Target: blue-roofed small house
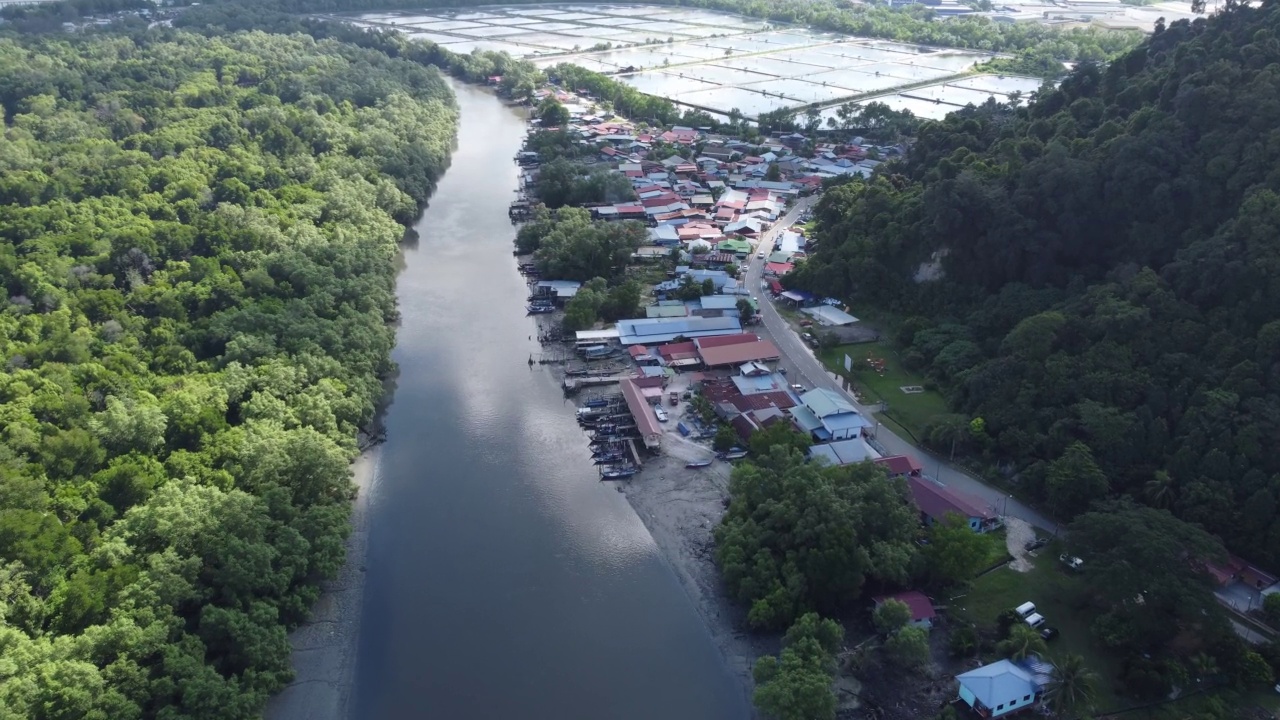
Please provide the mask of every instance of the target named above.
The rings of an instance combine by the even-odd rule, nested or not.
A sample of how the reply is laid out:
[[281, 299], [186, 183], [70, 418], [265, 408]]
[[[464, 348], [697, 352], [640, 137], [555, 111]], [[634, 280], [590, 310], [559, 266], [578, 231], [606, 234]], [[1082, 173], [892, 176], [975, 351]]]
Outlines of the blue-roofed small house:
[[983, 718], [999, 718], [1033, 708], [1039, 701], [1048, 676], [1047, 665], [1033, 657], [1021, 664], [1005, 659], [956, 676], [959, 698]]

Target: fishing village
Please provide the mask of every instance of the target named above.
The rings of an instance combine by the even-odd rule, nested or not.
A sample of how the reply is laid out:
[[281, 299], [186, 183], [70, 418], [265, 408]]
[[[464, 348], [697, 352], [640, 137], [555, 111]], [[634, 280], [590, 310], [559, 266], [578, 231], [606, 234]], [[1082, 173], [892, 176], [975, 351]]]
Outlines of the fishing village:
[[[541, 351], [528, 357], [529, 366], [555, 373], [574, 411], [600, 480], [615, 483], [640, 516], [706, 622], [731, 671], [749, 687], [755, 659], [776, 649], [774, 641], [742, 630], [746, 612], [726, 596], [715, 564], [712, 532], [729, 504], [729, 476], [735, 462], [749, 458], [752, 437], [781, 423], [804, 434], [814, 442], [808, 453], [811, 460], [836, 465], [872, 462], [907, 482], [924, 518], [959, 513], [984, 531], [1002, 524], [994, 504], [936, 482], [909, 451], [891, 452], [878, 438], [880, 423], [843, 379], [822, 369], [816, 354], [820, 335], [845, 344], [879, 339], [837, 302], [784, 288], [782, 280], [814, 245], [805, 226], [826, 179], [870, 175], [881, 159], [903, 152], [904, 147], [816, 143], [800, 133], [779, 133], [751, 141], [702, 127], [653, 128], [614, 116], [589, 97], [552, 86], [537, 93], [537, 108], [564, 107], [554, 129], [532, 118], [525, 149], [516, 156], [522, 183], [508, 214], [521, 231], [513, 257], [529, 288], [525, 312], [534, 320]], [[634, 308], [608, 322], [588, 314], [589, 322], [573, 321], [584, 293], [604, 294], [596, 281], [553, 274], [549, 248], [520, 247], [529, 227], [563, 216], [568, 208], [547, 212], [538, 194], [545, 169], [562, 162], [531, 149], [549, 134], [574, 143], [573, 156], [593, 174], [610, 174], [622, 197], [572, 208], [597, 228], [629, 226], [641, 236], [623, 251], [614, 282], [640, 285]], [[857, 687], [847, 687], [841, 698], [845, 710], [859, 706]], [[780, 322], [774, 304], [787, 312]]]
[[[514, 224], [529, 223], [544, 209], [538, 191], [548, 159], [532, 148], [535, 135], [557, 134], [573, 145], [572, 156], [591, 173], [615, 174], [626, 197], [582, 205], [593, 223], [632, 223], [643, 227], [641, 244], [628, 250], [624, 277], [645, 279], [633, 315], [571, 331], [565, 321], [566, 312], [584, 290], [584, 281], [551, 276], [540, 266], [537, 253], [513, 253], [530, 289], [526, 313], [535, 318], [542, 350], [528, 364], [546, 366], [559, 374], [566, 396], [573, 399], [602, 480], [633, 478], [649, 459], [676, 454], [691, 471], [746, 458], [751, 435], [778, 422], [790, 423], [822, 445], [816, 454], [839, 464], [884, 458], [874, 446], [874, 422], [832, 391], [789, 379], [782, 353], [762, 325], [760, 301], [786, 303], [808, 317], [795, 327], [810, 350], [818, 344], [807, 328], [815, 325], [846, 342], [869, 339], [869, 332], [835, 302], [784, 289], [781, 280], [810, 248], [803, 224], [826, 179], [869, 175], [882, 161], [905, 150], [897, 146], [816, 144], [798, 131], [751, 138], [716, 133], [709, 127], [647, 127], [607, 112], [590, 95], [570, 93], [553, 85], [534, 94], [540, 112], [530, 122], [526, 148], [516, 156], [522, 186], [508, 213]], [[552, 107], [559, 126], [547, 127], [544, 121]], [[758, 279], [750, 281], [753, 260], [757, 265]]]

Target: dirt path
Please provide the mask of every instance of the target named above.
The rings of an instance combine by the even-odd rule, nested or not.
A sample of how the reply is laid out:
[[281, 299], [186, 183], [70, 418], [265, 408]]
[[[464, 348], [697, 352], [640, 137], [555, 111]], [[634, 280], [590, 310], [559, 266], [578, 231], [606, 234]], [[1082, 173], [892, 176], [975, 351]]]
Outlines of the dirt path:
[[1031, 525], [1017, 517], [1005, 517], [1006, 533], [1006, 545], [1009, 555], [1015, 559], [1008, 566], [1017, 572], [1027, 572], [1034, 567], [1027, 554], [1027, 545], [1035, 539], [1035, 532]]

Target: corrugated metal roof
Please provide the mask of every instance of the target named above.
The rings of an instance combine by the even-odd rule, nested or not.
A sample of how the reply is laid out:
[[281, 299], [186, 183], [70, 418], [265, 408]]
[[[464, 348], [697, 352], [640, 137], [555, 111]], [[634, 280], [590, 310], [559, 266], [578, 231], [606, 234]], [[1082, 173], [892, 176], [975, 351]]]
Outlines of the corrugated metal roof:
[[682, 304], [675, 306], [654, 305], [646, 306], [645, 311], [647, 318], [666, 318], [683, 317], [687, 316], [687, 308]]
[[801, 402], [812, 411], [816, 417], [821, 418], [843, 413], [857, 413], [856, 408], [846, 399], [835, 392], [826, 388], [815, 388], [800, 396]]
[[656, 445], [663, 432], [649, 403], [645, 398], [639, 387], [631, 379], [622, 379], [620, 385], [623, 396], [641, 434], [647, 445]]
[[879, 457], [879, 453], [872, 448], [861, 437], [824, 444], [815, 445], [810, 448], [810, 457], [823, 457], [834, 466], [846, 465], [875, 459]]
[[821, 421], [806, 407], [802, 405], [791, 408], [789, 412], [791, 413], [797, 424], [801, 429], [807, 432], [811, 432], [822, 427]]
[[700, 354], [704, 364], [708, 367], [716, 367], [728, 365], [737, 365], [754, 360], [773, 360], [781, 356], [775, 344], [767, 340], [760, 340], [752, 343], [742, 343], [719, 347], [700, 348]]
[[1039, 692], [1040, 688], [1033, 680], [1031, 673], [1008, 660], [1002, 660], [956, 676], [956, 680], [970, 691], [975, 698], [990, 709]]
[[820, 305], [812, 308], [805, 308], [802, 312], [810, 315], [824, 325], [835, 326], [839, 326], [846, 325], [858, 322], [857, 318], [837, 308], [832, 307], [828, 305]]
[[704, 309], [716, 309], [725, 310], [736, 309], [737, 298], [730, 296], [717, 295], [713, 296], [703, 296], [700, 300], [701, 307]]
[[621, 342], [626, 345], [637, 344], [650, 344], [669, 341], [679, 336], [694, 337], [705, 335], [717, 335], [736, 334], [741, 332], [741, 325], [737, 318], [722, 317], [716, 318], [685, 317], [683, 318], [653, 318], [622, 320], [618, 322]]

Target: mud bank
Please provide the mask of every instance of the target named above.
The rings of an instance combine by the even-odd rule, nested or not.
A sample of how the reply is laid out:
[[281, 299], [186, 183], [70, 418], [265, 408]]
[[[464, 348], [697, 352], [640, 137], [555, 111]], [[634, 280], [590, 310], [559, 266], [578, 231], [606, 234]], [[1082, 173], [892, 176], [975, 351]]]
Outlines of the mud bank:
[[351, 517], [351, 533], [346, 542], [346, 560], [337, 577], [324, 586], [322, 595], [313, 608], [311, 619], [291, 634], [292, 664], [296, 674], [293, 682], [269, 701], [265, 713], [267, 720], [345, 720], [348, 716], [354, 680], [354, 672], [364, 589], [364, 561], [367, 549], [369, 497], [379, 465], [381, 446], [376, 446], [364, 452], [352, 465], [353, 481], [358, 490]]

